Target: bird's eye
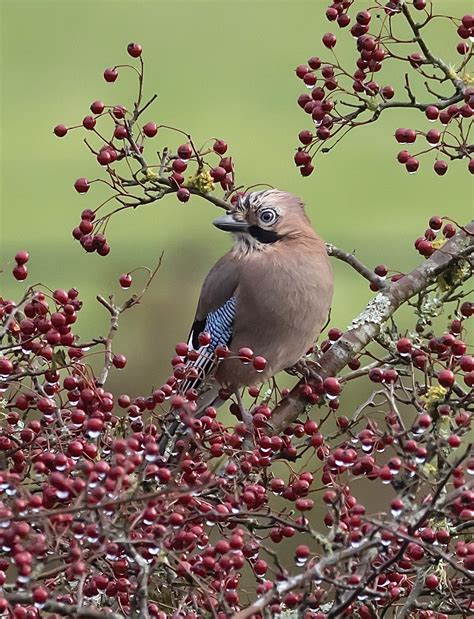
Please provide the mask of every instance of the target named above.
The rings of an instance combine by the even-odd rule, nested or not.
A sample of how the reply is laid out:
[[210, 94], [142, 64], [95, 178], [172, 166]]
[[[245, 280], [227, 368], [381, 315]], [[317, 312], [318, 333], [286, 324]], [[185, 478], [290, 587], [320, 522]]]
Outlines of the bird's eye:
[[276, 212], [272, 209], [265, 209], [260, 212], [259, 217], [262, 223], [269, 225], [275, 222], [277, 218], [277, 216]]

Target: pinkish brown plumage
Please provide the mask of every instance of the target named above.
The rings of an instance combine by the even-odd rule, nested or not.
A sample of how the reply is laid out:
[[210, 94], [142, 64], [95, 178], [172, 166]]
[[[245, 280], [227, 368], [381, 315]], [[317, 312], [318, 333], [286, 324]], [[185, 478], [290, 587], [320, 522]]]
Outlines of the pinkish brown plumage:
[[[197, 310], [191, 340], [196, 344], [197, 331], [210, 331], [213, 338], [212, 349], [218, 343], [227, 344], [233, 352], [245, 346], [250, 347], [256, 354], [266, 358], [267, 366], [262, 373], [257, 372], [251, 364], [245, 365], [238, 359], [226, 359], [220, 363], [215, 376], [218, 384], [234, 390], [246, 385], [258, 384], [294, 364], [307, 352], [320, 332], [327, 318], [333, 294], [333, 277], [324, 242], [314, 231], [305, 213], [303, 203], [292, 194], [274, 189], [249, 194], [224, 216], [213, 222], [217, 227], [233, 233], [235, 245], [213, 266], [204, 283]], [[228, 329], [229, 315], [232, 323]]]

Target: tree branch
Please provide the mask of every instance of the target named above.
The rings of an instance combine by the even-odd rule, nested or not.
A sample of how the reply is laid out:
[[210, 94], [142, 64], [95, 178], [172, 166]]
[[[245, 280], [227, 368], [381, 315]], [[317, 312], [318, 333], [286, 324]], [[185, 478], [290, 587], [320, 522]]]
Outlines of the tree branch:
[[[474, 251], [474, 220], [449, 240], [419, 266], [396, 282], [391, 283], [390, 288], [377, 294], [358, 317], [354, 319], [344, 335], [317, 361], [321, 365], [320, 378], [335, 376], [359, 353], [379, 334], [381, 327], [395, 312], [398, 308], [429, 285], [436, 277], [459, 259]], [[304, 410], [308, 404], [307, 400], [301, 395], [300, 388], [304, 382], [300, 381], [275, 408], [269, 423], [275, 433], [279, 433], [291, 424]]]

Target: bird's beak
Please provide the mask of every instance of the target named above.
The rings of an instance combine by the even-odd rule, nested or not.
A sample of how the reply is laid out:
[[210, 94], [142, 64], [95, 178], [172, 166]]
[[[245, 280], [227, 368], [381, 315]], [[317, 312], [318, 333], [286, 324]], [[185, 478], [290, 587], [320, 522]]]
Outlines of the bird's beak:
[[246, 232], [249, 228], [249, 224], [244, 221], [238, 221], [233, 218], [231, 214], [227, 214], [221, 217], [220, 217], [213, 221], [213, 225], [220, 229], [224, 231], [231, 232]]

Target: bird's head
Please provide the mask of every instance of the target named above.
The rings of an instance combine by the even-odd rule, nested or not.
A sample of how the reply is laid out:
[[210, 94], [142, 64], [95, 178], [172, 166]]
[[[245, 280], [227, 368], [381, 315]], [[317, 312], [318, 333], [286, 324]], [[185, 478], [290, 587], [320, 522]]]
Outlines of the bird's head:
[[240, 198], [234, 208], [225, 215], [217, 219], [212, 223], [219, 229], [234, 233], [238, 242], [242, 242], [252, 249], [262, 249], [267, 246], [289, 238], [296, 238], [309, 231], [313, 234], [311, 226], [304, 210], [304, 206], [301, 200], [292, 194], [275, 189], [250, 193]]

